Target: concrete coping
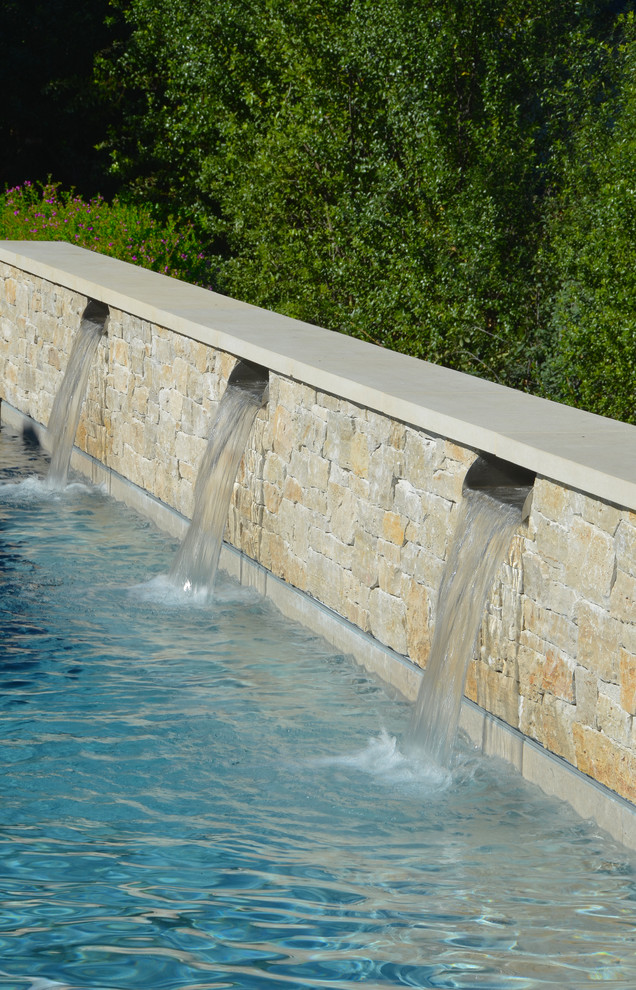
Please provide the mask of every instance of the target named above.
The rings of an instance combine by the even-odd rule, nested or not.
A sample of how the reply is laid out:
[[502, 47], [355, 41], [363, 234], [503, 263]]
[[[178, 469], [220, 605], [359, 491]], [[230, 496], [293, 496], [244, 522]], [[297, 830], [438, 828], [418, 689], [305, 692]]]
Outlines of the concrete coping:
[[614, 504], [636, 511], [636, 427], [540, 398], [385, 349], [336, 332], [298, 321], [64, 242], [0, 241], [0, 261], [133, 315], [265, 367], [277, 373], [476, 450], [492, 454], [565, 485]]

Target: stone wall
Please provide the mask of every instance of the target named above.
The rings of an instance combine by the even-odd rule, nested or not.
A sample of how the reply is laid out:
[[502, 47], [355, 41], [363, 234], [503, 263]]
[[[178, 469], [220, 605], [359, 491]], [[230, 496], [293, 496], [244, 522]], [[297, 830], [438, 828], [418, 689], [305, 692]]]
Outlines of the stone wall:
[[[453, 534], [464, 476], [476, 456], [476, 451], [272, 372], [268, 408], [259, 413], [235, 488], [226, 534], [230, 542], [278, 576], [313, 597], [416, 664], [426, 665], [435, 620], [437, 591]], [[487, 608], [465, 691], [478, 704], [631, 801], [636, 801], [636, 615], [636, 514], [538, 477], [530, 520], [518, 528]], [[100, 344], [77, 437], [80, 448], [187, 516], [191, 513], [194, 481], [216, 405], [236, 359], [193, 339], [111, 308], [108, 334]], [[0, 264], [0, 385], [3, 399], [45, 425], [87, 297]]]

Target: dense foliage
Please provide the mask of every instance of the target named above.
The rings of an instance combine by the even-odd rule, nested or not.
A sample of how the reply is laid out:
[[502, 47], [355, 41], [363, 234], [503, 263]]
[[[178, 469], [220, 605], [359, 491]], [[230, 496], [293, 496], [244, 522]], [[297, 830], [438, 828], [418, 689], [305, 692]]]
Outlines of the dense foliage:
[[239, 298], [476, 374], [636, 423], [636, 315], [633, 304], [636, 137], [635, 40], [631, 4], [561, 0], [353, 0], [110, 0], [111, 20], [96, 58], [91, 87], [98, 105], [109, 106], [101, 139], [120, 198], [194, 226], [206, 254], [216, 257], [215, 285]]

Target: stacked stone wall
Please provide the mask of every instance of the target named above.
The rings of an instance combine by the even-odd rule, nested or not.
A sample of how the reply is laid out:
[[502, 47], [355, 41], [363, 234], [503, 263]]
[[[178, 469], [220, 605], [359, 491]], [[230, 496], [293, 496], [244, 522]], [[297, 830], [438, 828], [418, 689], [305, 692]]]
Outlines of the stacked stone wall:
[[[437, 594], [455, 527], [464, 476], [477, 455], [474, 450], [295, 381], [271, 373], [269, 406], [258, 415], [238, 477], [225, 533], [230, 542], [278, 576], [313, 597], [421, 667], [426, 665], [436, 616]], [[636, 802], [636, 514], [538, 477], [529, 521], [519, 527], [489, 600], [465, 692], [481, 706], [622, 795]], [[76, 441], [89, 454], [185, 515], [191, 515], [194, 481], [219, 398], [236, 359], [232, 355], [112, 308], [107, 336], [100, 342]], [[0, 264], [0, 385], [3, 399], [45, 425], [87, 298], [69, 290]]]

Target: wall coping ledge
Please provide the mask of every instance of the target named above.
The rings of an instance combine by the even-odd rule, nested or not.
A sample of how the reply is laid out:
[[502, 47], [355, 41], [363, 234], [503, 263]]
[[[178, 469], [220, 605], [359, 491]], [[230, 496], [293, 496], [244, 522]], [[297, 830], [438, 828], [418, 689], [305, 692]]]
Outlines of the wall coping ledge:
[[272, 371], [473, 449], [491, 453], [586, 494], [636, 511], [636, 427], [537, 397], [382, 348], [348, 336], [290, 318], [64, 242], [32, 241], [1, 241], [0, 261], [216, 348], [268, 367]]

